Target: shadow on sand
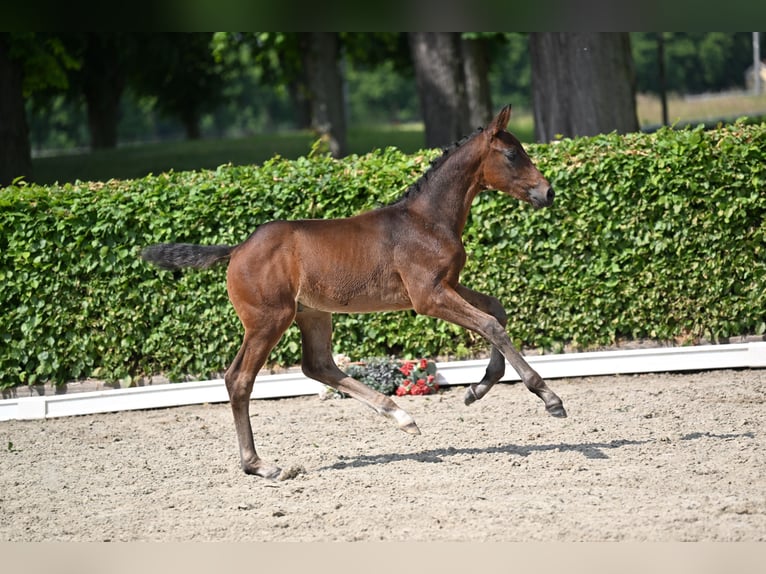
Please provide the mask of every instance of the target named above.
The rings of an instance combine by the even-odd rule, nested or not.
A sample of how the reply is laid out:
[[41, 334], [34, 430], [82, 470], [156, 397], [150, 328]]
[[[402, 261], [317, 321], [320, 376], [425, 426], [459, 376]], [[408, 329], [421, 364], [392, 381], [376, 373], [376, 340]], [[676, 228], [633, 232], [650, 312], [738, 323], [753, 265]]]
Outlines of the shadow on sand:
[[[412, 453], [394, 454], [361, 455], [354, 457], [348, 457], [340, 456], [341, 460], [331, 465], [323, 467], [317, 470], [353, 468], [404, 461], [411, 461], [437, 463], [443, 462], [450, 457], [468, 455], [472, 456], [494, 454], [505, 454], [515, 456], [526, 457], [533, 453], [550, 451], [567, 452], [578, 452], [588, 459], [608, 459], [610, 451], [628, 446], [656, 443], [656, 439], [649, 440], [613, 440], [609, 442], [601, 442], [570, 444], [565, 443], [532, 445], [521, 446], [512, 444], [492, 447], [453, 448], [433, 449]], [[693, 432], [679, 438], [683, 441], [688, 441], [708, 438], [719, 440], [729, 440], [741, 438], [754, 438], [754, 434], [750, 432], [735, 434], [718, 434], [707, 432]]]

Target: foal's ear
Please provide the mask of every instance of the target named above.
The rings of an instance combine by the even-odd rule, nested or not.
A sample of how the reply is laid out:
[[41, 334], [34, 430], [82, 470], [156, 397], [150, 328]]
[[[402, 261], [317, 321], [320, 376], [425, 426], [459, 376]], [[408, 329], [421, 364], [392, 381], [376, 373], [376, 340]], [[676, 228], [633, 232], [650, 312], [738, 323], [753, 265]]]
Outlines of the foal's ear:
[[496, 136], [500, 132], [506, 129], [511, 115], [511, 105], [509, 104], [502, 108], [501, 110], [488, 126], [488, 130], [491, 136]]

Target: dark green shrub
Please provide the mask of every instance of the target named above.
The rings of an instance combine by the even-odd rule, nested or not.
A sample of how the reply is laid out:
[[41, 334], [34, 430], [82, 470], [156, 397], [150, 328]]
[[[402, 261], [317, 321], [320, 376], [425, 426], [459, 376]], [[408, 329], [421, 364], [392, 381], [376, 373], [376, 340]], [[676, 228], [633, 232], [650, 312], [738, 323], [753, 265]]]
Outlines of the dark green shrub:
[[[467, 286], [498, 296], [509, 312], [508, 330], [518, 345], [557, 349], [568, 343], [584, 349], [629, 337], [692, 341], [700, 336], [712, 339], [766, 331], [766, 192], [766, 126], [737, 124], [716, 130], [661, 130], [655, 134], [607, 135], [527, 147], [558, 192], [554, 207], [538, 211], [500, 194], [488, 191], [475, 200], [464, 238], [469, 258], [462, 280]], [[223, 372], [241, 343], [241, 327], [227, 300], [224, 267], [174, 274], [148, 266], [137, 257], [142, 246], [163, 241], [234, 244], [243, 241], [257, 225], [273, 219], [347, 216], [395, 200], [439, 152], [431, 151], [408, 155], [389, 149], [338, 161], [325, 157], [272, 160], [259, 167], [222, 166], [214, 171], [167, 173], [136, 180], [43, 187], [31, 185], [0, 189], [0, 387], [48, 381], [59, 383], [90, 376], [119, 380], [163, 371], [176, 380], [186, 375], [205, 377]], [[409, 312], [335, 316], [334, 350], [353, 357], [469, 355], [485, 348], [483, 341], [458, 327]], [[299, 334], [293, 326], [269, 358], [284, 366], [300, 360]]]

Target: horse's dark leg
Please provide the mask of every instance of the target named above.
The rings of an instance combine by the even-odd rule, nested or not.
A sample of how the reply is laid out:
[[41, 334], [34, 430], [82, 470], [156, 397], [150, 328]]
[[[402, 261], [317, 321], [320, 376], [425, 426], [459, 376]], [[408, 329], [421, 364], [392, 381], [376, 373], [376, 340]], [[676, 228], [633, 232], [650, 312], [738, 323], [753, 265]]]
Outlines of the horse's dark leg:
[[442, 285], [435, 289], [425, 290], [419, 293], [411, 293], [416, 312], [436, 317], [459, 325], [476, 332], [484, 337], [501, 352], [518, 374], [528, 389], [542, 399], [549, 414], [558, 417], [565, 417], [566, 413], [561, 400], [546, 384], [537, 372], [533, 369], [529, 365], [514, 347], [504, 328], [495, 317], [478, 309], [469, 303], [448, 285]]
[[331, 347], [332, 321], [330, 313], [304, 308], [296, 314], [295, 320], [300, 329], [302, 338], [302, 367], [304, 374], [349, 395], [369, 406], [379, 413], [395, 420], [399, 428], [410, 434], [421, 434], [413, 418], [405, 411], [397, 406], [391, 398], [348, 376], [339, 369], [332, 358]]
[[[493, 346], [491, 350], [491, 356], [484, 376], [480, 382], [472, 384], [465, 393], [464, 404], [469, 405], [485, 396], [489, 391], [501, 378], [505, 372], [505, 358], [498, 348]], [[502, 305], [498, 299], [472, 290], [459, 284], [456, 289], [459, 295], [475, 307], [495, 317], [504, 328], [507, 323], [507, 315]]]
[[259, 329], [246, 326], [246, 330], [243, 343], [237, 355], [225, 375], [225, 381], [230, 400], [239, 447], [242, 468], [245, 473], [273, 479], [277, 478], [281, 471], [279, 467], [265, 463], [256, 452], [249, 414], [250, 397], [256, 375], [264, 363], [269, 353], [291, 322], [291, 317], [276, 322], [273, 315], [263, 321], [267, 327]]

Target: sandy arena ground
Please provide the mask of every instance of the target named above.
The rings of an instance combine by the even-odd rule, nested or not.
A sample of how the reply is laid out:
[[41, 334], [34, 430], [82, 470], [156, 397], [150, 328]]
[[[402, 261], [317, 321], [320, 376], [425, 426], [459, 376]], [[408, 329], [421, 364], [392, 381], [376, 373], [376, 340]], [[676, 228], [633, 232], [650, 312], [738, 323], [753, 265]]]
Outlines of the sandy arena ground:
[[0, 541], [181, 541], [196, 540], [303, 541], [412, 540], [425, 541], [603, 541], [766, 541], [766, 369], [551, 380], [549, 385], [562, 397], [570, 416], [564, 420], [546, 416], [542, 403], [521, 385], [499, 384], [488, 396], [468, 408], [462, 404], [463, 388], [448, 388], [438, 395], [395, 399], [417, 420], [423, 435], [410, 436], [353, 399], [320, 400], [316, 396], [252, 402], [251, 415], [260, 455], [288, 469], [301, 469], [293, 479], [273, 482], [244, 475], [239, 469], [233, 424], [228, 403], [34, 421], [0, 421]]

